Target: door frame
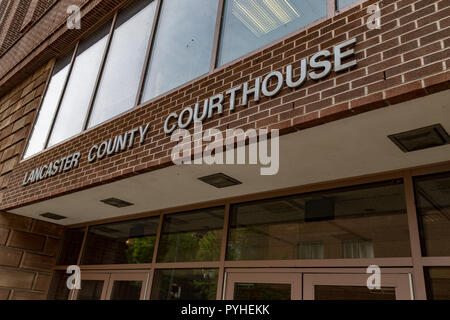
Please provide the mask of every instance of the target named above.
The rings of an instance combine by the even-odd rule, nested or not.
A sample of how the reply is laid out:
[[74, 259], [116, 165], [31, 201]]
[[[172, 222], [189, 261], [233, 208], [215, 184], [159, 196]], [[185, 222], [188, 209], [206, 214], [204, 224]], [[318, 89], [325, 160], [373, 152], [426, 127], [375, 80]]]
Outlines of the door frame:
[[283, 272], [285, 273], [265, 272], [260, 272], [256, 271], [251, 273], [239, 272], [230, 272], [227, 276], [224, 294], [224, 300], [232, 300], [234, 296], [234, 284], [238, 282], [241, 283], [266, 283], [287, 284], [291, 284], [291, 300], [302, 300], [302, 280], [301, 273]]
[[[81, 280], [81, 284], [82, 286], [82, 281], [87, 280], [94, 280], [102, 281], [104, 282], [101, 295], [100, 300], [106, 300], [106, 295], [109, 283], [110, 275], [109, 273], [104, 273], [106, 272], [100, 273], [88, 273], [90, 272], [83, 274], [82, 272]], [[78, 300], [78, 296], [80, 292], [80, 290], [73, 290], [72, 300]]]
[[[301, 299], [308, 300], [308, 296], [305, 288], [311, 284], [311, 282], [306, 282], [306, 278], [310, 276], [317, 276], [318, 281], [325, 281], [326, 277], [320, 278], [323, 276], [331, 275], [338, 278], [347, 278], [346, 274], [352, 276], [347, 279], [351, 282], [351, 278], [362, 276], [359, 280], [368, 278], [371, 274], [367, 273], [367, 268], [345, 268], [225, 268], [222, 297], [225, 301], [232, 299], [234, 292], [234, 282], [240, 282], [247, 283], [251, 282], [268, 283], [291, 283], [294, 276], [296, 284], [292, 285], [291, 299], [296, 300]], [[400, 267], [402, 268], [389, 267], [385, 268], [381, 267], [382, 277], [382, 285], [385, 283], [390, 285], [394, 284], [401, 287], [398, 292], [402, 298], [407, 300], [414, 299], [413, 267]], [[300, 287], [300, 293], [298, 293], [298, 287]], [[312, 283], [315, 283], [313, 279]], [[397, 278], [401, 279], [395, 280]]]
[[[140, 296], [140, 300], [145, 300], [149, 289], [149, 284], [150, 280], [151, 270], [145, 270], [139, 269], [141, 270], [81, 270], [81, 281], [86, 280], [99, 280], [104, 281], [104, 283], [100, 300], [109, 300], [111, 295], [114, 281], [119, 280], [142, 281], [142, 286]], [[78, 300], [79, 290], [71, 290], [72, 292], [69, 296], [69, 300]]]
[[[367, 274], [343, 273], [305, 273], [303, 276], [303, 300], [315, 300], [315, 286], [318, 285], [341, 286], [365, 286], [369, 275]], [[381, 275], [381, 287], [394, 287], [395, 289], [396, 300], [413, 300], [411, 274], [399, 273], [385, 274], [387, 273]]]
[[111, 273], [110, 275], [107, 292], [106, 295], [106, 300], [110, 300], [114, 283], [114, 281], [142, 281], [142, 286], [139, 300], [143, 300], [145, 299], [148, 288], [149, 272], [135, 272], [131, 273]]

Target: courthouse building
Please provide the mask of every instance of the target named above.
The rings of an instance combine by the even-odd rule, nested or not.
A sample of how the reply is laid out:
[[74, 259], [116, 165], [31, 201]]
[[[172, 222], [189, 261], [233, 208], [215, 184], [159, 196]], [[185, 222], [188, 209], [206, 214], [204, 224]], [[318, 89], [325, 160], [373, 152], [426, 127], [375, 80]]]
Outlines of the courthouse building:
[[[1, 0], [0, 9], [0, 299], [450, 299], [450, 0]], [[171, 140], [176, 128], [194, 132], [194, 121], [225, 135], [228, 129], [256, 130], [267, 129], [274, 140], [279, 129], [279, 162], [277, 174], [261, 174], [262, 164], [175, 164], [170, 156], [177, 142]], [[67, 288], [67, 266], [81, 267], [81, 290]], [[366, 279], [379, 269], [382, 287], [369, 290]], [[250, 152], [251, 144], [238, 148], [238, 143], [227, 146]]]

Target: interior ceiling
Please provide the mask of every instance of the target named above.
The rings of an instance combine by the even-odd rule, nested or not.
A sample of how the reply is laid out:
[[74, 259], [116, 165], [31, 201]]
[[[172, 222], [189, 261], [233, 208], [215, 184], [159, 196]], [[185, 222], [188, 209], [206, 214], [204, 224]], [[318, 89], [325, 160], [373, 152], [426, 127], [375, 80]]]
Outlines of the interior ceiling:
[[[43, 220], [52, 221], [38, 216], [42, 213], [50, 212], [69, 217], [56, 223], [67, 225], [191, 204], [207, 201], [284, 188], [394, 170], [446, 161], [450, 160], [450, 145], [442, 146], [408, 153], [404, 153], [387, 138], [388, 135], [439, 123], [450, 133], [450, 90], [448, 90], [411, 101], [368, 112], [280, 137], [280, 166], [278, 174], [273, 176], [260, 176], [260, 165], [185, 165], [173, 166], [100, 186], [15, 209], [10, 212]], [[220, 189], [210, 186], [197, 178], [219, 172], [222, 172], [242, 182], [242, 184]], [[115, 197], [135, 204], [129, 207], [115, 208], [99, 201], [111, 197]]]

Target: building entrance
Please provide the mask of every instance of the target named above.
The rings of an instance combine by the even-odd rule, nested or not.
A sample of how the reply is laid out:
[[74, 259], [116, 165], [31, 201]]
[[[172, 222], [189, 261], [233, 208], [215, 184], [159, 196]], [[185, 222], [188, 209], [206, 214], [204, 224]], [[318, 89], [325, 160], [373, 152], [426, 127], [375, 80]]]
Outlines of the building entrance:
[[293, 269], [277, 270], [247, 269], [243, 270], [227, 270], [226, 275], [226, 283], [224, 294], [225, 300], [409, 300], [413, 299], [411, 280], [411, 270], [403, 269], [383, 269], [380, 278], [380, 289], [368, 289], [367, 280], [370, 275], [361, 270], [341, 269], [328, 269], [320, 270], [309, 269], [297, 270]]

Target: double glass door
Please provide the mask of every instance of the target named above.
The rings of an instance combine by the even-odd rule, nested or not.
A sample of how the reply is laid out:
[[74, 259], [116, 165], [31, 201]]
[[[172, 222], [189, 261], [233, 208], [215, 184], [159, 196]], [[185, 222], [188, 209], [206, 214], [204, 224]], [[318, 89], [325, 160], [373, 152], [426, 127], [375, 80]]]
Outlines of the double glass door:
[[368, 289], [367, 281], [370, 274], [352, 271], [335, 271], [331, 270], [321, 273], [290, 271], [270, 272], [264, 272], [257, 270], [246, 270], [244, 271], [233, 271], [227, 272], [225, 284], [224, 299], [229, 300], [350, 300], [409, 300], [413, 299], [411, 287], [411, 276], [407, 271], [397, 273], [389, 271], [380, 275], [380, 289]]
[[149, 276], [149, 272], [139, 272], [133, 271], [133, 273], [121, 272], [81, 272], [81, 290], [74, 290], [72, 294], [72, 299], [77, 300], [143, 300], [146, 294]]

